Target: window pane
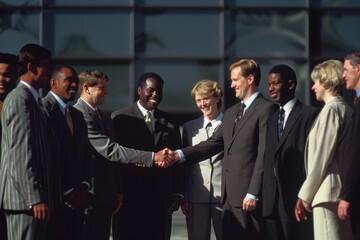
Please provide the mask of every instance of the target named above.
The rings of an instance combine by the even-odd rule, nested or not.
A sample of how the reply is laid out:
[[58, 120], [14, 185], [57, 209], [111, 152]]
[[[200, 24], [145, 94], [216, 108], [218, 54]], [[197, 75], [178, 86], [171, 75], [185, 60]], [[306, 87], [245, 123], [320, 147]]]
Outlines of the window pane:
[[79, 57], [120, 57], [129, 56], [129, 13], [124, 11], [98, 11], [50, 11], [46, 13], [44, 24], [46, 33], [44, 36], [46, 44], [50, 47], [55, 56], [68, 58]]
[[102, 1], [96, 0], [85, 0], [87, 1], [81, 0], [46, 0], [44, 1], [48, 4], [60, 5], [58, 6], [64, 5], [69, 6], [74, 5], [79, 6], [77, 5], [92, 6], [107, 6], [111, 5], [115, 6], [124, 5], [128, 5], [130, 4], [130, 0], [100, 0]]
[[290, 0], [292, 1], [286, 0], [270, 0], [272, 1], [266, 0], [258, 0], [254, 1], [244, 0], [225, 0], [226, 5], [227, 4], [239, 6], [253, 7], [256, 6], [274, 6], [285, 7], [283, 6], [292, 7], [296, 7], [305, 6], [307, 1], [308, 0]]
[[32, 6], [37, 5], [38, 7], [39, 3], [39, 0], [0, 0], [0, 7], [1, 5], [10, 6]]
[[360, 32], [358, 30], [360, 27], [360, 15], [352, 13], [347, 13], [330, 13], [322, 15], [321, 26], [321, 45], [322, 53], [321, 53], [323, 57], [332, 57], [336, 56], [342, 59], [346, 54], [360, 48], [359, 47]]
[[136, 53], [145, 56], [174, 56], [178, 57], [189, 56], [196, 56], [211, 57], [218, 56], [219, 52], [219, 17], [217, 12], [213, 11], [203, 11], [199, 12], [191, 11], [187, 12], [179, 11], [161, 11], [157, 12], [147, 13], [137, 15], [136, 33], [135, 40]]
[[[75, 68], [78, 74], [89, 69], [96, 69], [105, 73], [109, 77], [108, 88], [108, 94], [106, 97], [105, 102], [101, 107], [102, 109], [110, 112], [116, 109], [124, 107], [129, 105], [129, 66], [124, 64], [124, 65], [118, 64], [120, 65], [110, 64], [96, 64], [91, 65], [79, 64], [71, 64], [64, 62], [58, 62], [57, 65], [69, 65]], [[72, 103], [75, 104], [77, 100]]]
[[139, 62], [136, 66], [136, 77], [135, 86], [137, 86], [139, 76], [146, 72], [154, 72], [159, 74], [164, 79], [163, 99], [160, 108], [171, 108], [172, 112], [174, 109], [187, 110], [196, 110], [195, 104], [190, 92], [194, 85], [199, 81], [203, 79], [209, 79], [215, 81], [219, 81], [219, 68], [217, 63], [203, 63], [186, 61], [166, 62], [158, 61], [160, 62]]
[[282, 57], [286, 56], [299, 57], [305, 57], [307, 49], [306, 32], [306, 23], [307, 13], [304, 11], [291, 11], [287, 12], [267, 11], [257, 11], [249, 12], [239, 11], [234, 14], [226, 13], [226, 20], [225, 24], [226, 28], [226, 51], [227, 55], [235, 55], [259, 57], [261, 56]]
[[336, 0], [322, 0], [321, 2], [320, 0], [321, 6], [330, 7], [359, 7], [360, 5], [360, 1], [358, 0], [340, 0], [342, 1]]
[[172, 5], [179, 6], [216, 6], [220, 4], [219, 1], [220, 0], [166, 0], [168, 1], [160, 0], [136, 0], [136, 3], [142, 5], [161, 6], [165, 6], [163, 5], [170, 6], [174, 6]]
[[12, 13], [0, 13], [0, 51], [3, 52], [16, 53], [27, 43], [39, 43], [39, 15], [38, 11], [25, 11], [20, 13], [20, 11], [15, 11]]

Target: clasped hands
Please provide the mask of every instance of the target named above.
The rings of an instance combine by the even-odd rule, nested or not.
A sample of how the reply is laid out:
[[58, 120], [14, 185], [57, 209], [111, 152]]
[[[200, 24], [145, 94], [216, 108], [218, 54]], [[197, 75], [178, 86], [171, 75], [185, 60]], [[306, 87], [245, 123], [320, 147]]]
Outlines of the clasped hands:
[[175, 151], [171, 151], [173, 150], [166, 148], [164, 149], [159, 151], [154, 154], [154, 164], [158, 167], [162, 168], [166, 168], [169, 167], [181, 159], [180, 158], [179, 154]]

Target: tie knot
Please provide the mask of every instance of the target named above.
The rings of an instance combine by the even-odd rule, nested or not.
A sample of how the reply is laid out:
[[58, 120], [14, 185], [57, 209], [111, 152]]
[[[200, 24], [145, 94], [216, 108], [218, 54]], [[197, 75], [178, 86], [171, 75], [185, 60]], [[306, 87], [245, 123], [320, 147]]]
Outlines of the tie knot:
[[145, 115], [145, 122], [150, 123], [151, 121], [151, 115], [150, 111], [147, 111]]
[[283, 107], [281, 105], [280, 107], [280, 113], [283, 113], [281, 114], [285, 113], [285, 111]]

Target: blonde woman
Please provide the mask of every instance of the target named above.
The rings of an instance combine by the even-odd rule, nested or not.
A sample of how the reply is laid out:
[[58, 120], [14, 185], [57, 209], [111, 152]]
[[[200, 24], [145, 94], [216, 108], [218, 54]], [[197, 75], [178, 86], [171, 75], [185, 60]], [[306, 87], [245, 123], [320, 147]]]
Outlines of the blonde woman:
[[344, 129], [351, 115], [351, 111], [341, 96], [343, 85], [341, 78], [343, 70], [342, 63], [336, 60], [328, 60], [315, 66], [311, 74], [314, 84], [312, 88], [318, 101], [324, 102], [325, 104], [318, 116], [308, 136], [307, 142], [305, 146], [305, 163], [307, 176], [305, 181], [302, 186], [298, 195], [299, 198], [296, 204], [295, 213], [297, 220], [306, 219], [305, 210], [313, 212], [315, 240], [325, 239], [338, 240], [345, 240], [352, 239], [350, 221], [341, 221], [337, 215], [337, 208], [341, 186], [341, 182], [339, 174], [339, 170], [342, 154], [341, 154]]

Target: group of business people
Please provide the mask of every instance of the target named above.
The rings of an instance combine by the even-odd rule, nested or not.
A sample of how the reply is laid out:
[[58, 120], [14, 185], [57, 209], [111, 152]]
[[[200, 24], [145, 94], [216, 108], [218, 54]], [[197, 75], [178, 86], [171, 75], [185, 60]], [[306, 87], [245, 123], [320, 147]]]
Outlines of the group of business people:
[[[230, 66], [232, 86], [240, 102], [224, 112], [221, 124], [209, 139], [199, 143], [193, 142], [193, 146], [187, 147], [173, 151], [168, 148], [162, 151], [173, 160], [155, 163], [162, 168], [177, 162], [183, 163], [189, 167], [222, 152], [222, 179], [221, 202], [223, 206], [222, 227], [222, 239], [233, 239], [237, 237], [244, 239], [359, 239], [359, 211], [358, 202], [359, 179], [358, 128], [358, 104], [352, 111], [342, 97], [343, 88], [358, 91], [356, 96], [360, 96], [360, 52], [355, 52], [346, 56], [343, 62], [336, 60], [327, 60], [315, 66], [311, 74], [314, 83], [312, 87], [317, 100], [325, 104], [321, 110], [305, 105], [295, 98], [295, 91], [297, 84], [295, 71], [286, 65], [273, 66], [268, 75], [268, 83], [270, 94], [276, 104], [264, 98], [257, 90], [260, 78], [259, 66], [253, 59], [243, 59]], [[313, 212], [313, 223], [306, 212]]]

